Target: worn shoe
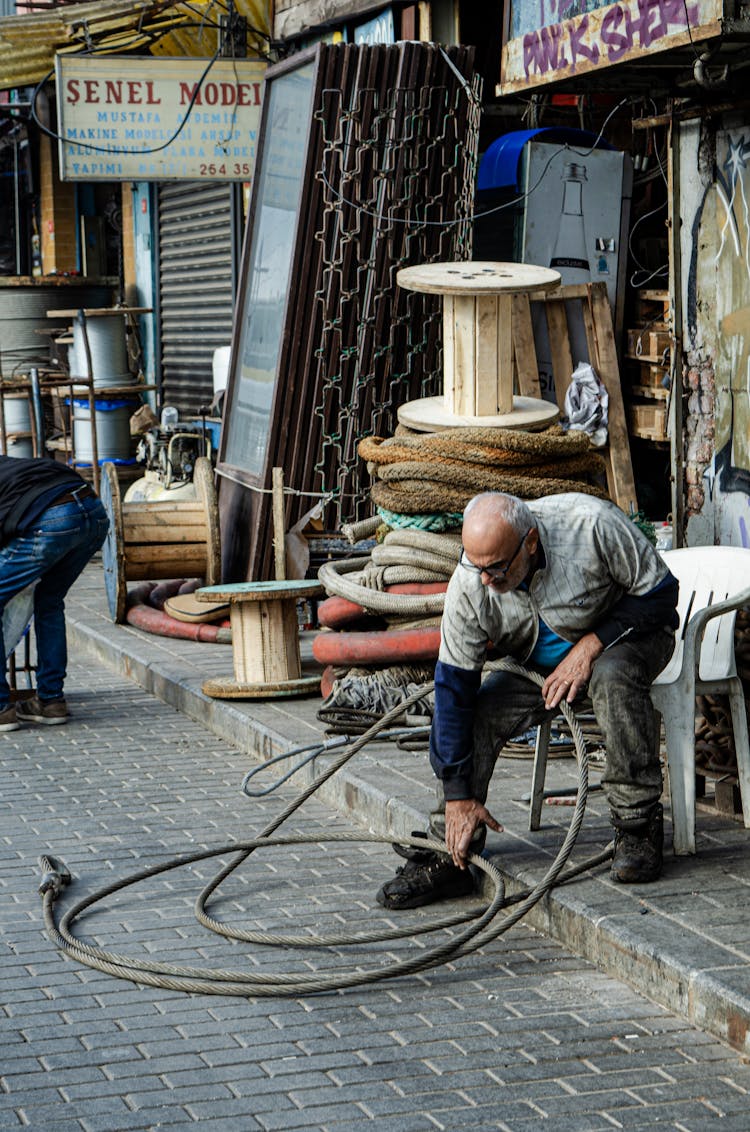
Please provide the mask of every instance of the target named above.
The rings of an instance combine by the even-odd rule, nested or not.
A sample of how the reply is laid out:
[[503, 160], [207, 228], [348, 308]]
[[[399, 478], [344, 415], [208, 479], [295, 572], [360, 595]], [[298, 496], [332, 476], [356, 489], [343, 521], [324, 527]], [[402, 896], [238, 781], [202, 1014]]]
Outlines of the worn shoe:
[[474, 877], [469, 869], [463, 870], [455, 866], [448, 855], [433, 851], [393, 845], [399, 854], [408, 858], [406, 865], [398, 868], [395, 877], [382, 886], [376, 897], [379, 904], [385, 908], [397, 910], [415, 908], [443, 900], [469, 895], [475, 891]]
[[618, 825], [617, 818], [612, 818], [615, 829], [615, 845], [611, 873], [613, 879], [621, 883], [648, 883], [657, 880], [661, 876], [663, 851], [663, 807], [658, 803], [645, 820], [638, 822], [625, 822]]
[[50, 701], [41, 701], [36, 695], [28, 699], [19, 700], [16, 706], [16, 714], [21, 721], [26, 721], [49, 725], [61, 725], [67, 722], [68, 712], [66, 702], [63, 698]]
[[20, 725], [17, 718], [16, 707], [14, 704], [10, 704], [0, 712], [0, 732], [7, 732], [19, 729]]

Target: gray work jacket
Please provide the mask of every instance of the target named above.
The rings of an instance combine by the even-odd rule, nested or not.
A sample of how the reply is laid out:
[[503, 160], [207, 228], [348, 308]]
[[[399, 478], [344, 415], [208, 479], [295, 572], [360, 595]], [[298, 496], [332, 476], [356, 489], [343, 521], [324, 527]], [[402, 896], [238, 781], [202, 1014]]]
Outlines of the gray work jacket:
[[461, 669], [474, 671], [483, 667], [488, 640], [500, 655], [511, 655], [522, 662], [529, 657], [537, 641], [540, 617], [557, 635], [573, 643], [590, 631], [597, 631], [606, 646], [623, 634], [621, 630], [608, 624], [608, 614], [623, 596], [645, 597], [670, 576], [667, 566], [639, 528], [615, 505], [581, 493], [566, 493], [528, 502], [537, 525], [545, 562], [534, 574], [528, 589], [499, 594], [482, 584], [479, 575], [458, 565], [449, 584], [444, 608], [439, 661]]

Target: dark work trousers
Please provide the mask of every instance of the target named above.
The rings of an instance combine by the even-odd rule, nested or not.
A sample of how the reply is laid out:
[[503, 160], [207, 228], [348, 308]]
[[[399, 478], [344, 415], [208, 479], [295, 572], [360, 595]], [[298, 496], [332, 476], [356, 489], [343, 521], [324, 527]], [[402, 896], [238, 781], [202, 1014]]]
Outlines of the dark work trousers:
[[[615, 824], [626, 826], [644, 819], [661, 797], [662, 778], [658, 752], [657, 720], [649, 694], [650, 685], [669, 660], [674, 647], [674, 633], [670, 630], [659, 630], [649, 634], [630, 635], [604, 651], [594, 663], [586, 695], [590, 700], [606, 746], [605, 771], [601, 781]], [[477, 698], [473, 736], [473, 797], [484, 804], [498, 756], [507, 741], [542, 722], [548, 714], [543, 704], [540, 687], [525, 678], [498, 671], [488, 676], [483, 682]], [[444, 803], [442, 782], [438, 781], [438, 805], [431, 815], [430, 826], [435, 837], [444, 838]]]

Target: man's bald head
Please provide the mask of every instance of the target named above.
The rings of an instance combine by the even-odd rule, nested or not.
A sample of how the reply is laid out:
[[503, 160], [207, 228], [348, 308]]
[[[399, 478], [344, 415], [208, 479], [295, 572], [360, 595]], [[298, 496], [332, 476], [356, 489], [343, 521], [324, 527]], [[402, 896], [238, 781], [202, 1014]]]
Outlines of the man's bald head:
[[[465, 553], [471, 563], [481, 567], [501, 562], [514, 561], [513, 579], [518, 568], [522, 568], [517, 581], [525, 575], [531, 557], [535, 553], [538, 541], [535, 519], [527, 505], [517, 497], [501, 492], [487, 492], [474, 497], [465, 508], [463, 521], [462, 540]], [[506, 588], [503, 583], [493, 584], [493, 588]], [[526, 552], [521, 555], [522, 541], [526, 546]]]
[[468, 530], [470, 538], [488, 526], [495, 526], [499, 523], [509, 527], [520, 538], [530, 528], [535, 526], [535, 520], [527, 505], [518, 497], [503, 492], [485, 492], [474, 497], [467, 505], [464, 511], [463, 524], [464, 541]]

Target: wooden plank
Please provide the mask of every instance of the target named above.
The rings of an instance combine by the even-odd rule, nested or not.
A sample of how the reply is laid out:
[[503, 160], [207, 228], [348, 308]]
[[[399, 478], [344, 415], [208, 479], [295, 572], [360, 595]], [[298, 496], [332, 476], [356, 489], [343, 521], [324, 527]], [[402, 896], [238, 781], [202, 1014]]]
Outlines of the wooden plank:
[[272, 471], [272, 492], [273, 496], [272, 503], [273, 525], [274, 560], [275, 576], [276, 580], [285, 580], [286, 576], [285, 547], [284, 473], [282, 468], [274, 467]]
[[176, 525], [183, 523], [194, 523], [205, 514], [204, 505], [198, 501], [177, 499], [170, 501], [158, 501], [158, 503], [122, 503], [122, 518], [131, 522], [137, 522], [155, 526]]
[[613, 501], [627, 513], [631, 507], [637, 511], [638, 505], [630, 452], [627, 424], [625, 415], [611, 312], [605, 283], [590, 284], [592, 322], [597, 345], [598, 365], [597, 372], [609, 395], [609, 443], [604, 453], [607, 470], [608, 490]]
[[124, 544], [128, 546], [145, 544], [164, 545], [206, 542], [207, 531], [205, 521], [201, 521], [188, 525], [184, 524], [172, 526], [165, 525], [156, 527], [147, 524], [129, 523], [124, 530]]
[[531, 314], [529, 295], [513, 295], [513, 340], [518, 393], [523, 396], [542, 398]]
[[[598, 342], [594, 327], [590, 296], [589, 298], [588, 294], [580, 306], [582, 319], [584, 327], [590, 363], [597, 372], [599, 371]], [[619, 379], [619, 366], [618, 368], [618, 381]]]
[[530, 302], [543, 301], [563, 298], [568, 299], [588, 299], [588, 288], [589, 284], [585, 283], [563, 285], [552, 290], [548, 291], [546, 295], [541, 293], [529, 293]]
[[502, 330], [500, 323], [498, 295], [475, 298], [475, 342], [474, 347], [476, 360], [475, 383], [475, 400], [473, 415], [486, 416], [510, 410], [499, 409], [500, 356], [504, 348], [501, 336]]
[[513, 362], [514, 350], [512, 320], [512, 309], [513, 297], [509, 295], [499, 295], [498, 300], [498, 328], [497, 332], [498, 344], [497, 369], [497, 412], [501, 414], [513, 412]]
[[450, 410], [459, 416], [476, 415], [474, 407], [475, 399], [475, 388], [474, 384], [476, 367], [475, 344], [475, 305], [473, 296], [465, 296], [453, 295], [453, 301], [455, 337], [454, 342], [454, 403]]
[[560, 299], [551, 299], [545, 305], [556, 398], [560, 411], [564, 412], [565, 395], [569, 386], [573, 370], [573, 363], [569, 340], [567, 318], [564, 301]]
[[127, 581], [152, 580], [160, 578], [187, 578], [202, 577], [206, 569], [206, 546], [195, 547], [188, 544], [187, 547], [179, 547], [168, 553], [161, 547], [158, 558], [150, 557], [146, 562], [131, 562], [129, 551], [126, 565]]
[[452, 407], [461, 400], [461, 390], [457, 388], [457, 376], [455, 352], [456, 348], [454, 332], [454, 322], [455, 318], [453, 296], [446, 293], [443, 300], [442, 328], [443, 334], [443, 395], [447, 406]]
[[[183, 577], [182, 562], [202, 562], [201, 575], [206, 559], [206, 546], [204, 541], [199, 543], [188, 543], [148, 545], [135, 545], [127, 547], [125, 551], [127, 574], [130, 579], [130, 567], [147, 566], [152, 569], [163, 571], [158, 575], [145, 575], [149, 577]], [[176, 574], [164, 574], [163, 569], [167, 562], [176, 566]]]
[[682, 258], [682, 222], [679, 206], [679, 195], [681, 191], [681, 172], [680, 127], [672, 120], [669, 125], [667, 163], [668, 185], [669, 291], [672, 298], [672, 331], [674, 336], [670, 356], [671, 396], [668, 403], [667, 428], [670, 444], [670, 463], [672, 471], [671, 496], [673, 523], [673, 547], [683, 547], [686, 525], [685, 454], [684, 436], [685, 426], [683, 395], [683, 319], [682, 286], [683, 271]]

